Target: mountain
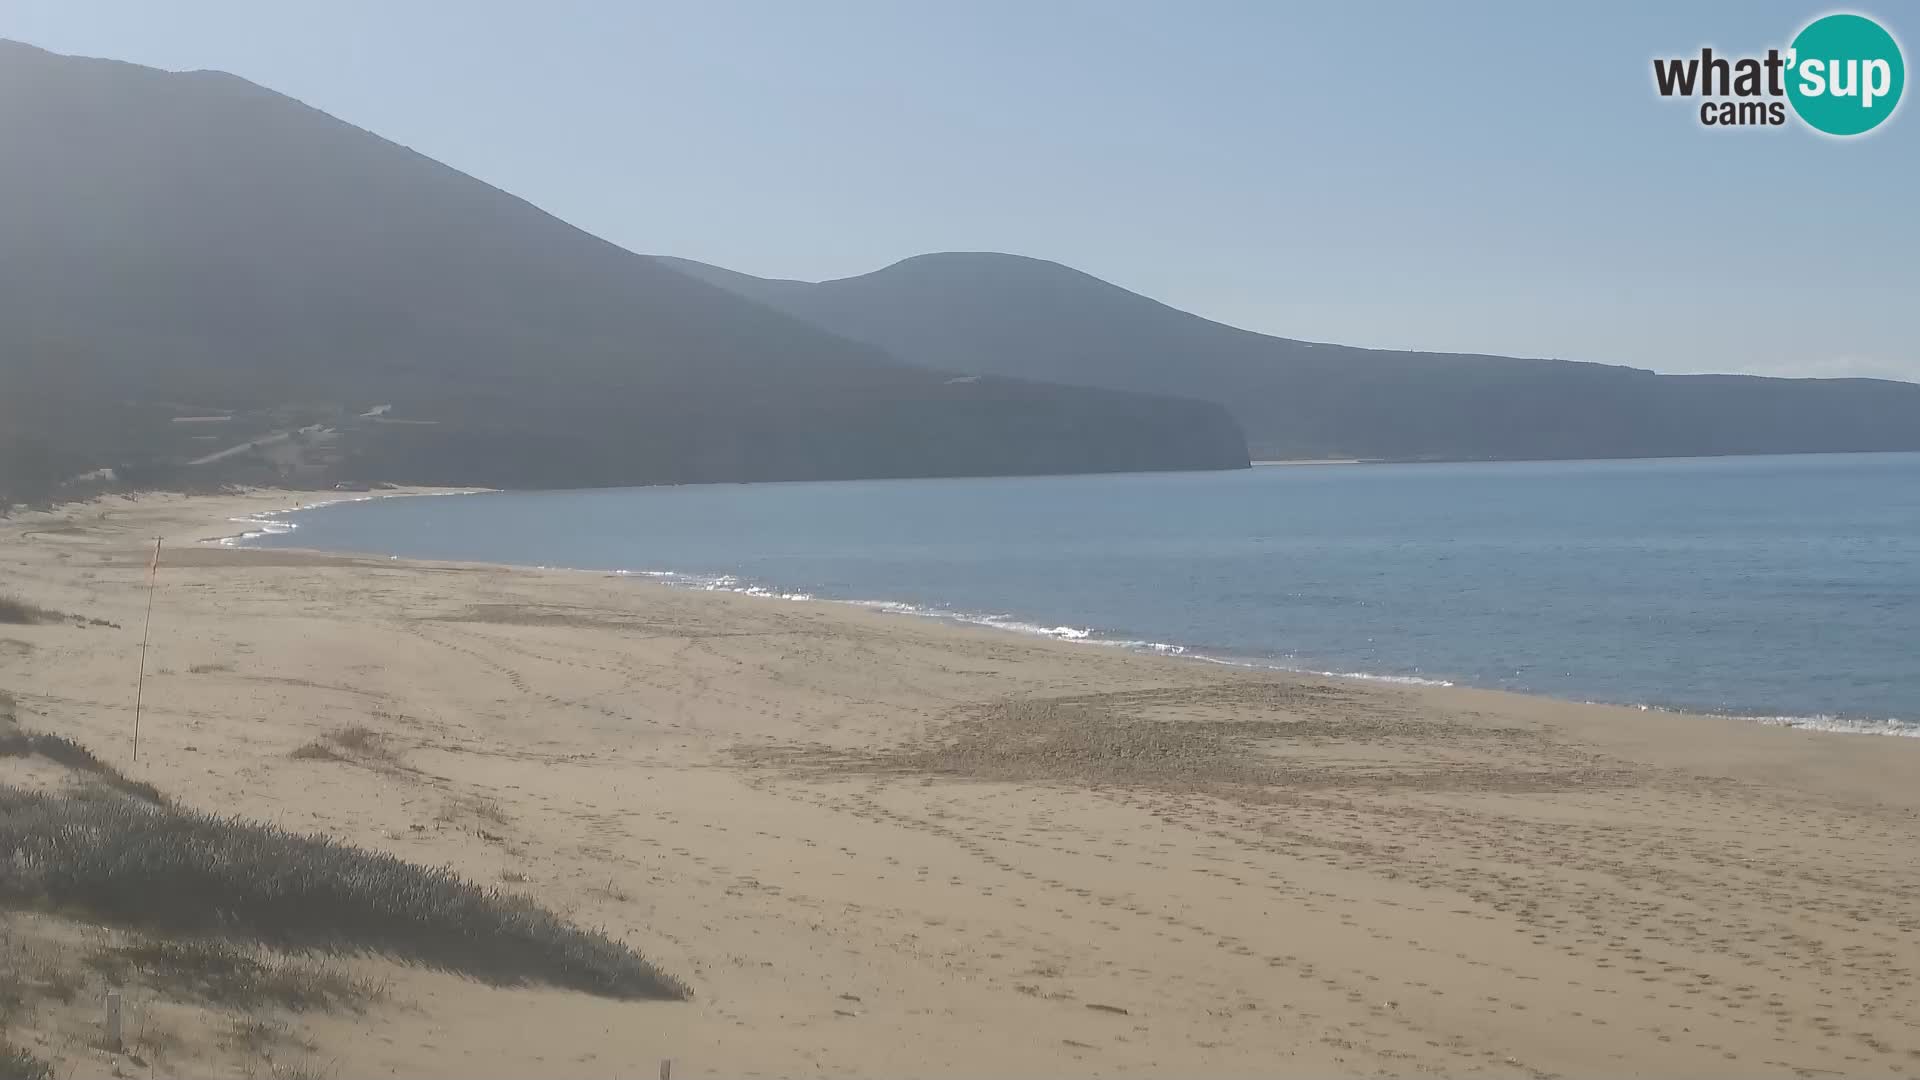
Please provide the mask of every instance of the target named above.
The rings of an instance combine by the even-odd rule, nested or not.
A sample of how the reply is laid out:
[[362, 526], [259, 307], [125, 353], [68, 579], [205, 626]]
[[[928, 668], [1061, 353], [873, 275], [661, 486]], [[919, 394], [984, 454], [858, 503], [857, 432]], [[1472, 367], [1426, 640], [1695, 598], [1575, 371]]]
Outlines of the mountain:
[[1188, 395], [1225, 404], [1244, 428], [1256, 458], [1501, 459], [1581, 458], [1920, 449], [1920, 385], [1867, 379], [1795, 380], [1723, 375], [1669, 375], [1599, 364], [1465, 354], [1384, 351], [1291, 340], [1244, 331], [1186, 313], [1056, 263], [989, 252], [916, 256], [866, 275], [818, 283], [762, 279], [682, 259], [662, 258], [665, 264], [847, 337], [873, 344], [903, 359], [942, 369], [1063, 381], [1140, 392]]
[[[0, 438], [48, 445], [61, 468], [88, 468], [157, 452], [180, 459], [178, 412], [238, 420], [250, 435], [307, 423], [341, 435], [347, 468], [392, 481], [543, 486], [888, 476], [1245, 467], [1245, 442], [1222, 408], [1208, 403], [999, 377], [965, 378], [912, 365], [598, 239], [503, 191], [282, 95], [222, 72], [171, 73], [112, 61], [68, 57], [0, 40]], [[219, 446], [218, 433], [194, 435], [203, 450]]]

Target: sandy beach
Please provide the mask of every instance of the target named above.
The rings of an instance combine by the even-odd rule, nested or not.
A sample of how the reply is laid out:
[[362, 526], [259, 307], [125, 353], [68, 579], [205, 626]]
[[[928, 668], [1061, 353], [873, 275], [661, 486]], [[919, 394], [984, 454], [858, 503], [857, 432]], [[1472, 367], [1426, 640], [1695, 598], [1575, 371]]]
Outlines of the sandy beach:
[[[1835, 734], [1502, 694], [1261, 673], [840, 606], [678, 590], [620, 576], [211, 547], [243, 517], [312, 498], [264, 491], [224, 497], [120, 497], [0, 521], [0, 591], [109, 625], [0, 626], [0, 680], [27, 727], [70, 736], [186, 805], [338, 838], [527, 894], [631, 944], [694, 986], [691, 1003], [624, 1003], [546, 987], [502, 988], [366, 956], [349, 962], [389, 988], [365, 1015], [312, 1012], [289, 1018], [332, 1076], [651, 1076], [670, 1058], [673, 1076], [1920, 1076], [1920, 739]], [[172, 1052], [141, 1067], [84, 1045], [93, 1006], [48, 1007], [28, 1026], [69, 1075], [242, 1075], [242, 1063], [187, 1010], [130, 999], [129, 1009], [178, 1028]], [[137, 765], [127, 761], [149, 550], [163, 536]], [[376, 731], [379, 751], [339, 761], [293, 758], [294, 749], [353, 726]]]

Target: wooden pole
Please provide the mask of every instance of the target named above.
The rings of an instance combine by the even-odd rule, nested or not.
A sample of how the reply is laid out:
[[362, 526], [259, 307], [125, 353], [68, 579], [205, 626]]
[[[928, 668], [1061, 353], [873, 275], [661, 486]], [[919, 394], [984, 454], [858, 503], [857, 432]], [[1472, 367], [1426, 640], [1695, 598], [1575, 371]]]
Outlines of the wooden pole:
[[121, 990], [111, 989], [106, 992], [104, 1014], [104, 1041], [107, 1047], [116, 1052], [123, 1050], [122, 1027], [122, 999]]
[[138, 755], [140, 721], [143, 702], [144, 674], [149, 645], [153, 600], [161, 549], [161, 538], [156, 536], [148, 573], [148, 592], [140, 653], [139, 670], [136, 689], [135, 713], [133, 727], [132, 760], [137, 763]]

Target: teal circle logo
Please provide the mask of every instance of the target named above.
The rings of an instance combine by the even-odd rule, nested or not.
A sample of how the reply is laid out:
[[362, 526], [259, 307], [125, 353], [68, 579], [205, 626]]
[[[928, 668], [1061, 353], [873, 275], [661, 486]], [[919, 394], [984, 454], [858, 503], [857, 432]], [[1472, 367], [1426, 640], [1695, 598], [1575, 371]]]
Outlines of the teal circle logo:
[[1793, 39], [1788, 58], [1787, 96], [1796, 114], [1813, 129], [1835, 136], [1863, 135], [1885, 121], [1896, 109], [1904, 87], [1904, 62], [1899, 46], [1890, 33], [1873, 20], [1856, 14], [1832, 14], [1811, 22]]

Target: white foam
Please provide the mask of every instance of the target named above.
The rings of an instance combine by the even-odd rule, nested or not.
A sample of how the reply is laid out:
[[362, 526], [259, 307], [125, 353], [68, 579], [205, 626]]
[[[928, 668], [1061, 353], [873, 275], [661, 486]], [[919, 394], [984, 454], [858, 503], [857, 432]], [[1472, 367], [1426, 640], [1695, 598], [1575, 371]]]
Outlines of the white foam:
[[247, 530], [238, 534], [215, 538], [211, 542], [224, 547], [235, 547], [242, 543], [268, 536], [285, 534], [293, 531], [298, 527], [295, 523], [279, 520], [276, 515], [289, 511], [278, 511], [227, 519], [232, 523], [250, 526]]
[[1365, 672], [1345, 672], [1327, 671], [1281, 663], [1219, 657], [1190, 652], [1179, 646], [1160, 646], [1191, 659], [1224, 666], [1277, 671], [1339, 679], [1348, 679], [1404, 685], [1435, 687], [1453, 687], [1455, 682], [1410, 675], [1381, 674]]
[[444, 497], [485, 493], [486, 488], [460, 491], [430, 492], [379, 492], [319, 500], [283, 510], [265, 511], [238, 518], [229, 518], [230, 522], [255, 527], [235, 535], [210, 538], [201, 542], [226, 547], [235, 547], [246, 542], [268, 536], [284, 534], [298, 529], [297, 523], [283, 520], [284, 516], [340, 504], [370, 501], [375, 499], [405, 497]]
[[1452, 681], [1409, 675], [1398, 675], [1357, 672], [1312, 671], [1308, 673], [1329, 677], [1369, 681], [1405, 685], [1435, 687], [1451, 687], [1455, 685]]
[[1051, 627], [1022, 621], [1003, 615], [972, 616], [964, 615], [952, 615], [956, 620], [999, 629], [1069, 641], [1086, 641], [1092, 637], [1093, 630], [1061, 625]]
[[1828, 715], [1784, 716], [1745, 717], [1765, 725], [1826, 732], [1920, 738], [1920, 723], [1889, 718], [1877, 720], [1839, 717]]
[[808, 601], [814, 599], [813, 595], [802, 592], [781, 592], [758, 586], [748, 586], [732, 590], [743, 595], [766, 598], [794, 601]]
[[1091, 639], [1086, 643], [1090, 644], [1176, 656], [1188, 655], [1187, 646], [1141, 640], [1122, 640], [1097, 638]]
[[1404, 685], [1434, 687], [1453, 687], [1453, 681], [1411, 675], [1325, 671], [1280, 663], [1217, 656], [1194, 652], [1188, 646], [1143, 640], [1099, 637], [1094, 629], [1061, 625], [1051, 627], [998, 615], [981, 616], [925, 608], [896, 601], [856, 600], [839, 601], [883, 612], [930, 617], [1089, 645], [1155, 653], [1225, 666], [1316, 675], [1329, 678], [1350, 679]]
[[[1761, 715], [1734, 713], [1714, 713], [1701, 710], [1636, 703], [1626, 706], [1641, 711], [1661, 711], [1686, 712], [1777, 727], [1842, 734], [1920, 738], [1920, 722], [1891, 718], [1876, 719], [1836, 716], [1829, 714], [1797, 715]], [[1613, 705], [1617, 703], [1588, 699], [1582, 703], [1591, 705]]]
[[[1193, 652], [1188, 646], [1143, 640], [1102, 637], [1092, 628], [1030, 622], [1002, 614], [981, 615], [890, 600], [853, 599], [847, 600], [830, 599], [826, 601], [856, 606], [883, 613], [925, 617], [1080, 644], [1153, 653], [1227, 666], [1416, 686], [1452, 687], [1452, 681], [1409, 675], [1325, 671], [1279, 663], [1216, 656]], [[666, 584], [709, 591], [726, 591], [754, 597], [798, 601], [821, 599], [810, 593], [782, 591], [759, 585], [742, 583], [738, 577], [728, 574], [702, 575], [665, 571], [615, 571], [621, 575], [636, 574], [661, 580]]]
[[838, 602], [863, 607], [882, 612], [898, 614], [927, 615], [935, 614], [906, 603], [895, 601], [871, 600], [847, 600]]

